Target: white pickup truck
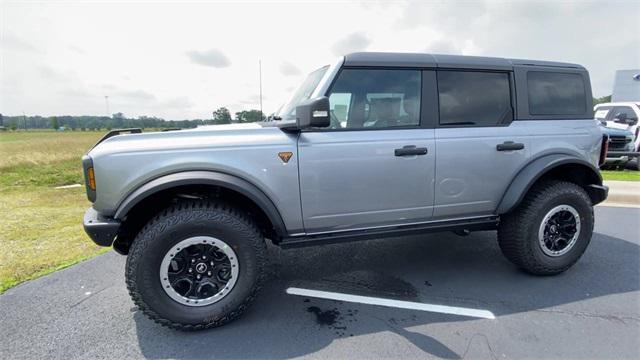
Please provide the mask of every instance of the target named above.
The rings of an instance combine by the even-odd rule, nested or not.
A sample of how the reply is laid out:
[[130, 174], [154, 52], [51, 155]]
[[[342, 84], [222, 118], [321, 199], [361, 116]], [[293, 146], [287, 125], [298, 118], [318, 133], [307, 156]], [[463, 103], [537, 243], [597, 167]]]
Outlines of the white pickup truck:
[[[640, 128], [638, 120], [640, 117], [640, 101], [636, 102], [617, 102], [597, 104], [594, 108], [595, 118], [608, 128], [620, 129], [630, 131], [634, 136], [634, 141], [633, 152], [640, 152], [640, 138], [639, 134]], [[636, 156], [635, 168], [640, 171], [640, 161]]]

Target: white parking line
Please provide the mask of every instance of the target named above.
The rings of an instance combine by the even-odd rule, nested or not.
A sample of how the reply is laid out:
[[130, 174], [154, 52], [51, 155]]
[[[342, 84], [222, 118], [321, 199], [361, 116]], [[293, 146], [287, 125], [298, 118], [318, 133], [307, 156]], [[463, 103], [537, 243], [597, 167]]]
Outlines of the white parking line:
[[335, 300], [365, 304], [416, 310], [457, 315], [489, 319], [495, 319], [494, 314], [487, 310], [448, 306], [396, 300], [381, 298], [355, 295], [307, 289], [291, 287], [286, 289], [286, 294]]

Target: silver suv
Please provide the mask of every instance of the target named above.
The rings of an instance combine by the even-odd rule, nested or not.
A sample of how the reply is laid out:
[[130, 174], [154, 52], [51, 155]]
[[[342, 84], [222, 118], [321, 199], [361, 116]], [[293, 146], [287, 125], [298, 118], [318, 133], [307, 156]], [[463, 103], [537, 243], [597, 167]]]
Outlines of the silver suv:
[[339, 59], [335, 64], [313, 71], [271, 122], [210, 126], [189, 130], [143, 133], [136, 129], [112, 131], [83, 157], [88, 199], [94, 204], [85, 214], [84, 229], [97, 244], [111, 247], [127, 257], [126, 282], [134, 303], [149, 317], [161, 324], [184, 331], [220, 326], [238, 317], [253, 299], [265, 278], [266, 238], [279, 247], [291, 247], [450, 230], [462, 234], [479, 230], [497, 230], [499, 245], [508, 260], [531, 274], [548, 275], [564, 272], [578, 260], [591, 240], [594, 222], [593, 207], [608, 196], [597, 167], [603, 155], [603, 134], [593, 116], [589, 73], [579, 65], [552, 62], [476, 57], [388, 53], [353, 53]]

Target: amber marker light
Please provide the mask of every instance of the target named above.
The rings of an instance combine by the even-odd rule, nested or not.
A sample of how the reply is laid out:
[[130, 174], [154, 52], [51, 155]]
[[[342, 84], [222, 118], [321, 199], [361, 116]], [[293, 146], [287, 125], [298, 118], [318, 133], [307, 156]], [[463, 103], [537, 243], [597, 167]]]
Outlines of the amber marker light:
[[91, 190], [96, 190], [95, 176], [93, 167], [89, 167], [87, 170], [88, 180], [88, 184]]

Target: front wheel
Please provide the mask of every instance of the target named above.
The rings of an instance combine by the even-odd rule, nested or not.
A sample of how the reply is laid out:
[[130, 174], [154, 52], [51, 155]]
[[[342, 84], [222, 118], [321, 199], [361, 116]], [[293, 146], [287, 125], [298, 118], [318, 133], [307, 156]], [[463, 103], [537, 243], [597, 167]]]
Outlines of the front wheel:
[[503, 254], [512, 262], [519, 267], [530, 273], [538, 275], [551, 275], [563, 272], [572, 266], [583, 254], [591, 239], [593, 230], [594, 220], [592, 204], [588, 194], [579, 186], [573, 183], [561, 181], [549, 181], [534, 186], [526, 196], [522, 203], [512, 212], [503, 216], [498, 231], [498, 241]]
[[238, 317], [252, 301], [261, 285], [264, 276], [265, 246], [263, 237], [251, 219], [228, 205], [205, 201], [191, 201], [177, 204], [165, 210], [149, 222], [134, 240], [128, 256], [126, 268], [126, 282], [133, 301], [144, 314], [162, 325], [181, 330], [198, 330], [222, 325]]

